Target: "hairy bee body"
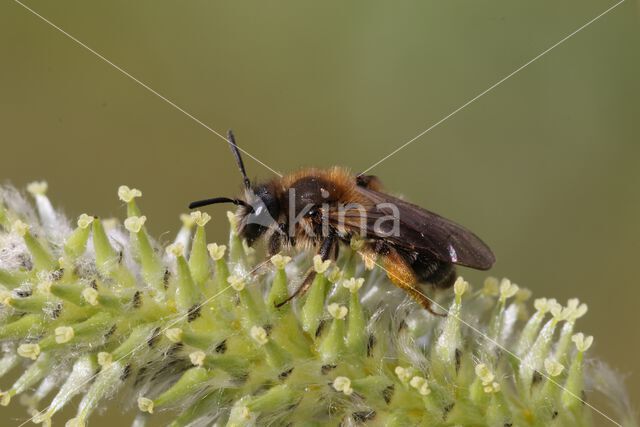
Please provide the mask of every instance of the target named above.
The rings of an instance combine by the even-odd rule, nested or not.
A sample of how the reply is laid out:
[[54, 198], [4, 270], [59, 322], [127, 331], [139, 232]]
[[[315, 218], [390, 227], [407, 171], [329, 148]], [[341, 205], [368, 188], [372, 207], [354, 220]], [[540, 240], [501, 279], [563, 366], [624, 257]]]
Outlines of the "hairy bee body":
[[[190, 208], [214, 203], [229, 202], [238, 205], [238, 234], [251, 245], [261, 238], [267, 241], [267, 251], [271, 255], [292, 247], [316, 249], [323, 260], [337, 258], [340, 245], [350, 243], [355, 236], [363, 242], [360, 251], [371, 267], [377, 265], [385, 270], [393, 283], [406, 291], [431, 312], [430, 300], [418, 289], [418, 283], [429, 283], [439, 288], [449, 288], [456, 279], [455, 264], [478, 269], [489, 269], [496, 259], [488, 246], [469, 230], [439, 215], [383, 192], [380, 180], [376, 176], [354, 174], [341, 166], [324, 169], [308, 168], [253, 186], [246, 175], [240, 154], [231, 133], [229, 141], [243, 176], [245, 187], [243, 197], [235, 199], [217, 198], [192, 203]], [[301, 286], [289, 299], [307, 290], [315, 273], [310, 270]]]

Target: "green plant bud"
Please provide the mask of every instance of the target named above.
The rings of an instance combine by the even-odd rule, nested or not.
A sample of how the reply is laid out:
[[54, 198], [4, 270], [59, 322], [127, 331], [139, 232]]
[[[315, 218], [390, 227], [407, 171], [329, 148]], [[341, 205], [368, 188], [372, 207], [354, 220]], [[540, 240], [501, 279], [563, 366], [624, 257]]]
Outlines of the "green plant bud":
[[42, 271], [51, 271], [57, 268], [57, 264], [49, 250], [43, 245], [28, 231], [24, 234], [23, 238], [32, 258], [35, 269]]
[[137, 206], [135, 199], [142, 196], [142, 192], [135, 188], [131, 188], [125, 185], [123, 185], [118, 188], [118, 198], [127, 204], [127, 217], [140, 216], [140, 211]]
[[215, 353], [211, 355], [206, 355], [202, 363], [202, 365], [209, 368], [218, 368], [226, 372], [235, 377], [240, 377], [247, 373], [251, 363], [247, 360], [234, 355], [216, 354]]
[[[364, 311], [360, 302], [360, 298], [358, 294], [358, 289], [361, 287], [364, 280], [359, 279], [363, 281], [358, 284], [354, 285], [353, 289], [350, 293], [348, 319], [348, 329], [346, 339], [346, 346], [348, 351], [356, 355], [361, 357], [366, 354], [367, 339], [366, 322]], [[352, 279], [352, 283], [357, 281]]]
[[176, 301], [176, 305], [179, 311], [185, 313], [189, 311], [200, 299], [200, 293], [195, 284], [192, 277], [188, 264], [183, 256], [179, 256], [176, 261], [177, 263], [178, 279], [176, 283], [176, 293], [175, 297]]
[[10, 229], [10, 221], [7, 214], [7, 210], [4, 205], [0, 202], [0, 227], [1, 227], [6, 231]]
[[[282, 264], [276, 271], [271, 288], [266, 300], [267, 309], [272, 313], [276, 313], [283, 312], [291, 308], [288, 304], [278, 309], [275, 305], [287, 299], [288, 297], [287, 277], [284, 268], [284, 264]], [[280, 258], [276, 258], [276, 262], [282, 262]]]
[[5, 375], [15, 367], [19, 360], [17, 353], [13, 351], [5, 353], [0, 359], [0, 377], [3, 377]]
[[262, 349], [265, 353], [267, 362], [273, 369], [282, 369], [290, 359], [285, 351], [281, 347], [281, 346], [269, 338], [265, 329], [254, 325], [250, 330], [250, 335], [254, 342], [255, 346]]
[[[204, 226], [210, 218], [207, 214], [201, 214], [195, 219], [197, 226], [191, 248], [189, 259], [189, 266], [193, 276], [193, 278], [198, 287], [203, 291], [206, 282], [210, 277], [211, 273], [209, 257], [207, 248], [206, 235]], [[196, 213], [195, 211], [192, 215]]]
[[287, 384], [281, 384], [283, 385], [278, 385], [271, 388], [265, 393], [251, 399], [246, 405], [251, 412], [259, 413], [263, 411], [268, 411], [273, 412], [284, 409], [295, 401], [296, 395]]
[[32, 333], [37, 333], [45, 323], [43, 316], [39, 314], [29, 314], [12, 321], [11, 323], [5, 323], [0, 325], [0, 339], [6, 340], [9, 339], [17, 340], [28, 336]]
[[326, 294], [326, 289], [329, 282], [323, 274], [318, 274], [313, 280], [301, 313], [303, 330], [309, 334], [314, 334], [318, 327], [322, 318], [324, 310]]
[[0, 393], [0, 405], [4, 406], [8, 405], [12, 397], [23, 392], [39, 382], [41, 380], [49, 373], [55, 361], [50, 355], [44, 353], [39, 356], [35, 362], [29, 366], [8, 391]]
[[49, 419], [49, 422], [54, 415], [65, 406], [70, 403], [74, 396], [81, 392], [84, 385], [88, 383], [96, 371], [98, 367], [94, 357], [90, 356], [82, 356], [75, 361], [71, 372], [45, 411], [39, 413], [32, 419], [36, 423], [42, 423]]
[[245, 326], [245, 328], [249, 328], [253, 325], [264, 324], [266, 317], [266, 309], [261, 301], [256, 300], [247, 288], [247, 276], [230, 275], [227, 279], [227, 281], [232, 288], [236, 291], [240, 302], [240, 312], [242, 313], [241, 320]]
[[319, 348], [323, 361], [327, 363], [335, 362], [344, 354], [345, 346], [345, 319], [348, 313], [348, 308], [335, 303], [331, 303], [328, 307], [329, 312], [333, 318], [327, 334], [322, 341]]
[[548, 321], [543, 327], [537, 337], [533, 345], [523, 358], [519, 370], [519, 375], [522, 389], [527, 394], [533, 380], [534, 372], [540, 370], [542, 367], [544, 359], [548, 356], [555, 330], [558, 323], [561, 319], [561, 307], [555, 309], [553, 318]]
[[211, 393], [197, 400], [185, 410], [174, 420], [169, 425], [169, 427], [185, 427], [189, 425], [193, 422], [210, 415], [210, 408], [216, 406], [220, 400], [220, 393]]
[[246, 271], [246, 253], [241, 239], [237, 233], [237, 224], [238, 220], [234, 212], [227, 211], [227, 217], [230, 223], [229, 240], [229, 261], [231, 265], [240, 269], [240, 272], [245, 273]]
[[208, 296], [216, 298], [218, 302], [215, 307], [221, 309], [215, 311], [225, 312], [227, 313], [231, 311], [233, 306], [233, 300], [235, 292], [229, 284], [228, 279], [230, 275], [229, 269], [224, 257], [226, 250], [226, 246], [213, 243], [207, 246], [211, 257], [213, 258], [215, 265], [215, 271], [213, 283], [214, 285]]
[[[563, 308], [553, 299], [536, 299], [534, 315], [527, 316], [527, 293], [507, 280], [488, 279], [482, 291], [470, 292], [470, 284], [458, 277], [451, 292], [441, 291], [433, 308], [447, 316], [435, 316], [411, 301], [400, 303], [405, 294], [391, 284], [371, 255], [360, 256], [364, 242], [356, 238], [335, 262], [311, 256], [294, 247], [287, 256], [277, 255], [265, 261], [237, 235], [237, 215], [230, 214], [230, 245], [207, 244], [204, 228], [209, 216], [200, 212], [182, 216], [182, 227], [173, 244], [163, 247], [149, 235], [134, 200], [142, 192], [122, 186], [117, 194], [127, 205], [127, 217], [122, 226], [108, 224], [83, 214], [72, 232], [43, 193], [46, 184], [31, 184], [37, 210], [20, 201], [20, 213], [5, 209], [0, 219], [0, 376], [19, 378], [0, 398], [0, 403], [9, 404], [19, 396], [36, 421], [47, 427], [65, 421], [58, 419], [66, 405], [78, 404], [77, 414], [66, 426], [85, 426], [96, 410], [127, 411], [129, 406], [118, 401], [135, 396], [138, 410], [132, 425], [219, 425], [238, 426], [289, 425], [322, 426], [327, 425], [556, 426], [592, 425], [599, 391], [605, 391], [601, 400], [612, 403], [612, 418], [626, 427], [637, 425], [620, 383], [599, 364], [585, 368], [584, 355], [593, 339], [574, 332], [575, 323], [588, 309], [574, 298]], [[298, 283], [311, 264], [316, 275], [306, 295], [275, 307], [290, 296], [290, 283]], [[19, 235], [26, 243], [2, 248], [3, 242], [14, 242]], [[274, 266], [274, 274], [265, 274], [263, 262]], [[22, 222], [40, 217], [36, 224]], [[91, 232], [93, 247], [87, 248]]]
[[118, 255], [114, 248], [111, 245], [100, 219], [95, 218], [92, 224], [93, 245], [95, 253], [96, 265], [101, 273], [104, 275], [109, 275], [114, 269], [118, 261]]
[[191, 330], [184, 330], [182, 338], [182, 342], [188, 345], [196, 348], [207, 349], [217, 342], [221, 342], [227, 334], [223, 331], [217, 331], [214, 333], [202, 331], [203, 332], [198, 332]]
[[82, 306], [87, 305], [87, 301], [83, 296], [83, 292], [86, 288], [86, 286], [80, 283], [77, 282], [73, 283], [55, 283], [50, 286], [50, 293], [62, 299], [73, 303], [78, 306]]
[[113, 320], [111, 314], [107, 312], [99, 312], [88, 319], [70, 326], [69, 325], [59, 326], [54, 330], [53, 334], [48, 335], [38, 343], [42, 351], [61, 346], [71, 342], [78, 343], [87, 340], [91, 342], [99, 342], [101, 338], [113, 325]]
[[572, 336], [572, 340], [577, 348], [577, 354], [571, 364], [566, 382], [565, 387], [562, 391], [561, 397], [563, 406], [574, 412], [580, 409], [583, 404], [581, 397], [584, 389], [583, 356], [585, 352], [589, 349], [593, 342], [593, 337], [589, 336], [585, 338], [581, 332]]
[[94, 382], [90, 385], [89, 389], [85, 392], [81, 401], [79, 404], [76, 416], [73, 420], [77, 425], [85, 425], [88, 418], [97, 408], [99, 402], [113, 394], [122, 384], [121, 378], [126, 368], [126, 366], [119, 362], [115, 362], [107, 367], [102, 369], [96, 377]]
[[210, 370], [199, 367], [195, 367], [189, 369], [181, 376], [179, 380], [163, 393], [154, 400], [154, 406], [160, 408], [175, 404], [184, 398], [188, 396], [215, 376], [219, 376], [221, 372], [214, 370]]
[[151, 245], [144, 226], [147, 217], [141, 216], [131, 216], [126, 219], [124, 224], [128, 231], [135, 237], [137, 242], [135, 254], [140, 260], [142, 275], [144, 282], [153, 288], [158, 295], [164, 296], [164, 286], [163, 282], [164, 270], [159, 257]]
[[91, 231], [90, 226], [94, 219], [95, 218], [86, 214], [82, 214], [78, 219], [77, 223], [77, 227], [67, 238], [64, 245], [65, 254], [74, 260], [80, 256], [85, 252], [89, 236]]
[[28, 276], [25, 273], [17, 271], [8, 271], [0, 268], [0, 285], [6, 286], [10, 288], [14, 288], [18, 286], [26, 281]]
[[462, 348], [462, 340], [460, 328], [461, 302], [461, 298], [456, 298], [451, 305], [442, 327], [442, 331], [437, 340], [433, 349], [433, 375], [437, 378], [443, 380], [454, 378], [456, 367], [456, 353]]
[[50, 301], [50, 297], [41, 294], [39, 295], [33, 295], [29, 297], [23, 298], [9, 298], [5, 300], [5, 304], [6, 304], [17, 310], [25, 312], [34, 313], [41, 313]]

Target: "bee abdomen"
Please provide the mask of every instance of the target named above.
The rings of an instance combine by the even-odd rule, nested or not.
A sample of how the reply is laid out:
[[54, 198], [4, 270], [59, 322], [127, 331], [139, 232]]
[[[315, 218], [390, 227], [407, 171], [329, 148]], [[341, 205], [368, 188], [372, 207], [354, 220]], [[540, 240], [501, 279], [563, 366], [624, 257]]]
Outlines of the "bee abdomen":
[[436, 260], [419, 257], [410, 265], [413, 269], [418, 277], [420, 282], [424, 282], [432, 284], [438, 288], [445, 289], [451, 287], [454, 283], [457, 277], [454, 264]]

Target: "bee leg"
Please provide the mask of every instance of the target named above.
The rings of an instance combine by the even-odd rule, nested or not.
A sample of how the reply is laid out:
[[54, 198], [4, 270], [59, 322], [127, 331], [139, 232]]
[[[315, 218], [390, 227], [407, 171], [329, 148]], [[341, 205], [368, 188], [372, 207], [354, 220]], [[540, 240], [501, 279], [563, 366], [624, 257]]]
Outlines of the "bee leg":
[[[281, 302], [276, 304], [276, 309], [287, 303], [296, 297], [304, 295], [308, 290], [310, 288], [317, 273], [312, 267], [307, 272], [300, 286], [295, 290], [293, 294]], [[336, 244], [334, 234], [330, 232], [327, 237], [323, 241], [318, 253], [323, 261], [326, 261], [330, 256], [333, 251], [333, 248]]]
[[270, 263], [270, 258], [280, 252], [282, 248], [284, 236], [278, 232], [274, 232], [269, 238], [267, 244], [267, 259], [254, 267], [249, 273], [252, 279], [271, 270], [273, 266]]
[[289, 242], [289, 238], [283, 230], [286, 230], [286, 224], [278, 224], [278, 228], [270, 235], [267, 241], [267, 254], [268, 258], [253, 269], [250, 273], [252, 278], [272, 269], [270, 265], [270, 258], [275, 255], [281, 252], [282, 248], [285, 243]]
[[310, 268], [306, 273], [304, 279], [299, 287], [295, 290], [293, 294], [288, 297], [283, 301], [274, 305], [277, 308], [279, 308], [298, 296], [304, 295], [310, 287], [316, 275], [317, 274], [313, 268]]
[[278, 232], [274, 232], [269, 239], [268, 242], [267, 248], [268, 256], [271, 257], [275, 255], [281, 251], [282, 245], [282, 237]]
[[369, 175], [357, 174], [356, 177], [356, 185], [369, 189], [373, 190], [378, 191], [382, 190], [382, 184], [378, 177], [373, 175]]
[[418, 277], [406, 260], [397, 251], [392, 251], [384, 257], [385, 270], [392, 283], [407, 292], [414, 300], [422, 305], [426, 310], [435, 315], [444, 317], [446, 314], [439, 313], [433, 310], [431, 300], [418, 289]]
[[419, 303], [428, 311], [432, 314], [436, 316], [442, 317], [446, 317], [447, 313], [440, 313], [433, 310], [431, 300], [429, 299], [413, 285], [405, 288], [403, 288], [415, 301]]
[[335, 261], [337, 261], [339, 256], [340, 251], [339, 250], [339, 245], [337, 244], [335, 244], [332, 251], [331, 258]]

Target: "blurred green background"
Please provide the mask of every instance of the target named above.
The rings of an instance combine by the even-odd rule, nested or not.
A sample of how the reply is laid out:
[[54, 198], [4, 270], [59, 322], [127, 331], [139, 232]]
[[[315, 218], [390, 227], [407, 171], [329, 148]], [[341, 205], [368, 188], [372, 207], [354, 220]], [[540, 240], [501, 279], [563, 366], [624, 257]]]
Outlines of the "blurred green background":
[[[240, 146], [281, 173], [307, 165], [326, 166], [338, 164], [362, 171], [614, 4], [603, 0], [529, 1], [354, 1], [350, 2], [66, 1], [29, 0], [28, 5], [219, 132], [234, 128]], [[589, 304], [589, 314], [580, 320], [577, 328], [595, 336], [594, 354], [626, 375], [633, 402], [640, 398], [638, 308], [638, 257], [640, 253], [640, 17], [637, 0], [627, 1], [371, 171], [381, 177], [387, 189], [470, 227], [490, 244], [499, 258], [492, 275], [507, 276], [539, 297], [579, 298]], [[122, 216], [124, 211], [116, 196], [117, 185], [126, 184], [143, 189], [142, 207], [149, 217], [148, 228], [165, 241], [171, 238], [189, 201], [210, 196], [237, 194], [241, 180], [225, 142], [12, 1], [0, 3], [0, 179], [22, 187], [32, 180], [47, 179], [53, 201], [73, 217], [85, 212], [102, 216]], [[215, 207], [208, 231], [214, 240], [226, 239], [225, 207]], [[12, 425], [25, 418], [18, 404], [1, 411], [2, 425]], [[245, 159], [251, 177], [269, 178], [269, 171], [249, 158]], [[117, 425], [112, 411], [108, 417], [97, 417], [92, 425]], [[479, 286], [485, 274], [466, 270], [461, 273]]]

